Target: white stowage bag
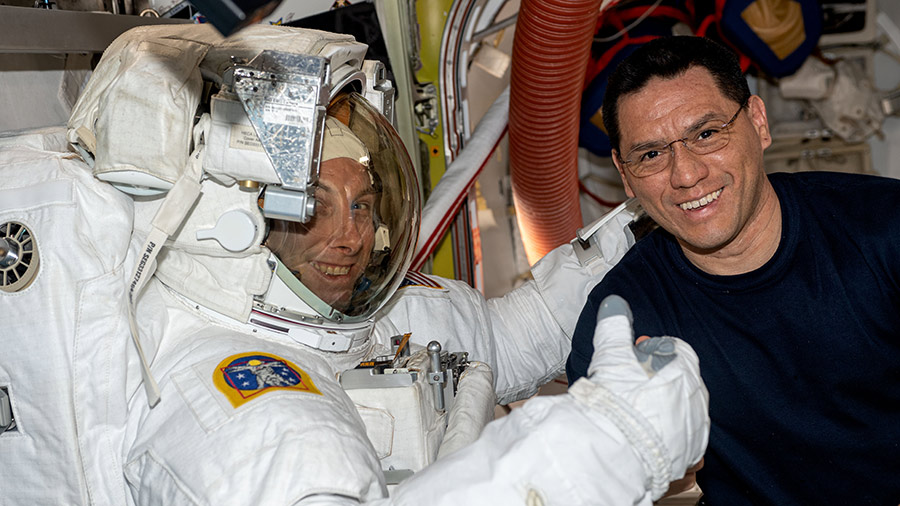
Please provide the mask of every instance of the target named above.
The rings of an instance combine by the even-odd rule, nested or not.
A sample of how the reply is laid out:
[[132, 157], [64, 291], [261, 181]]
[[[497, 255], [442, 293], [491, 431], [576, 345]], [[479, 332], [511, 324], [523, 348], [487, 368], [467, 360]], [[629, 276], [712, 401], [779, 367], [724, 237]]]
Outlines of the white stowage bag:
[[[357, 65], [364, 57], [367, 46], [358, 42], [350, 35], [269, 25], [255, 25], [242, 30], [240, 34], [225, 39], [210, 25], [187, 24], [134, 28], [117, 37], [107, 49], [75, 106], [69, 119], [67, 139], [93, 161], [94, 175], [136, 195], [158, 194], [169, 190], [182, 174], [192, 151], [194, 116], [202, 96], [203, 74], [220, 79], [227, 67], [251, 59], [265, 49], [322, 56], [329, 59], [335, 81], [346, 76], [346, 64]], [[215, 152], [202, 166], [211, 176], [228, 186], [238, 179], [250, 179], [258, 182], [281, 183], [264, 153], [252, 151], [258, 146], [241, 145], [243, 140], [254, 143], [255, 133], [247, 121], [234, 119], [242, 114], [240, 103], [232, 103], [238, 107], [233, 113], [216, 116], [214, 124], [205, 119], [200, 126]], [[253, 164], [240, 164], [247, 154]], [[227, 105], [219, 101], [219, 110]]]
[[392, 470], [417, 472], [438, 459], [476, 440], [483, 429], [493, 418], [495, 399], [491, 369], [486, 363], [470, 362], [460, 376], [456, 393], [448, 381], [443, 389], [445, 409], [436, 409], [434, 386], [428, 382], [429, 356], [424, 348], [412, 355], [404, 365], [402, 373], [375, 375], [375, 379], [410, 377], [406, 370], [416, 373], [407, 385], [379, 386], [376, 380], [352, 387], [342, 380], [346, 393], [353, 401], [366, 427], [366, 431], [384, 470]]
[[202, 80], [198, 65], [212, 44], [223, 39], [213, 28], [173, 25], [162, 29], [155, 27], [136, 28], [117, 38], [107, 50], [74, 108], [68, 124], [68, 140], [81, 146], [96, 157], [93, 170], [99, 178], [111, 181], [125, 181], [130, 176], [145, 177], [139, 182], [164, 190], [169, 189], [180, 177], [191, 151], [193, 117], [199, 103]]
[[0, 334], [0, 385], [9, 391], [16, 429], [0, 434], [0, 502], [7, 504], [127, 504], [120, 452], [123, 433], [126, 395], [127, 357], [130, 344], [125, 310], [126, 258], [132, 227], [132, 200], [125, 195], [92, 177], [90, 169], [72, 153], [47, 152], [24, 146], [9, 145], [0, 150], [0, 229], [14, 222], [27, 228], [35, 243], [40, 260], [36, 276], [29, 286], [14, 292], [0, 291], [0, 312], [3, 324]]
[[[354, 402], [358, 411], [366, 426], [368, 436], [384, 469], [419, 471], [435, 459], [446, 427], [447, 419], [446, 413], [435, 409], [433, 387], [425, 380], [429, 356], [423, 350], [412, 355], [404, 368], [418, 373], [409, 385], [398, 387], [345, 388], [346, 393]], [[401, 374], [390, 374], [399, 378]]]

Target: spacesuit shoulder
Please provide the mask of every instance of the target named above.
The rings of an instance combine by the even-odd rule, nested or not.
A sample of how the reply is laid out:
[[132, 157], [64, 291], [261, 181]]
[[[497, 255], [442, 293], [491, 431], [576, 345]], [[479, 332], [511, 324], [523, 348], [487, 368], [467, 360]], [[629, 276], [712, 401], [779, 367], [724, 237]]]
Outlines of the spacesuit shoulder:
[[[362, 499], [382, 495], [380, 468], [358, 413], [322, 359], [298, 347], [249, 337], [224, 329], [203, 329], [186, 342], [192, 343], [171, 362], [171, 372], [160, 378], [162, 401], [142, 416], [135, 443], [126, 457], [126, 476], [134, 494], [171, 502], [185, 493], [202, 503], [289, 504], [306, 495], [327, 492]], [[139, 402], [136, 409], [146, 409]]]
[[414, 289], [419, 288], [424, 288], [436, 290], [444, 290], [447, 279], [415, 271], [408, 271], [398, 288], [398, 290]]

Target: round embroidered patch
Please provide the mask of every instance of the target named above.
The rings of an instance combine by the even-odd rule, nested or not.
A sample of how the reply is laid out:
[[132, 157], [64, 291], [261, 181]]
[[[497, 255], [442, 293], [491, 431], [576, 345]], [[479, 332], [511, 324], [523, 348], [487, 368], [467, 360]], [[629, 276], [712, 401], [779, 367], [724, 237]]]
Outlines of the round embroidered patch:
[[321, 395], [320, 391], [316, 388], [308, 374], [291, 362], [275, 355], [259, 352], [250, 352], [230, 356], [219, 363], [213, 375], [213, 381], [217, 389], [223, 393], [232, 405], [236, 408], [266, 392], [281, 390], [299, 391]]

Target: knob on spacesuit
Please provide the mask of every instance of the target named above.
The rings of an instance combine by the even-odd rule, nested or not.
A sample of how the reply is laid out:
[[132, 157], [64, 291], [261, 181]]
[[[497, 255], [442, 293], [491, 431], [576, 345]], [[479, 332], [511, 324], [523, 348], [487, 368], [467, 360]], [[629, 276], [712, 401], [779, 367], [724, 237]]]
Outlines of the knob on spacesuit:
[[386, 119], [357, 94], [340, 93], [329, 105], [323, 131], [319, 173], [315, 188], [315, 213], [307, 223], [277, 219], [269, 219], [269, 232], [264, 244], [277, 256], [284, 269], [276, 269], [277, 280], [285, 284], [319, 316], [335, 321], [349, 322], [369, 319], [399, 285], [409, 264], [418, 230], [419, 202], [415, 172], [403, 145]]

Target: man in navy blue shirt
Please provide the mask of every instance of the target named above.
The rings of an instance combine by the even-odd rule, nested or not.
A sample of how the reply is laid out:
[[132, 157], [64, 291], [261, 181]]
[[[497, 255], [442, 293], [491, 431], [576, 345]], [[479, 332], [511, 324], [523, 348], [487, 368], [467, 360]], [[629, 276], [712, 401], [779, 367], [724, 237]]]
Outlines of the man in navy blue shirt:
[[660, 228], [638, 242], [593, 291], [577, 325], [567, 369], [570, 382], [586, 374], [598, 304], [609, 294], [619, 294], [631, 303], [636, 335], [676, 335], [696, 349], [710, 396], [711, 434], [704, 467], [696, 474], [707, 504], [732, 506], [746, 504], [900, 504], [900, 181], [869, 176], [820, 173], [765, 175], [762, 152], [772, 143], [764, 105], [759, 96], [752, 96], [734, 54], [716, 43], [697, 37], [670, 37], [649, 42], [624, 61], [610, 79], [603, 105], [603, 120], [614, 148], [613, 157], [629, 196], [636, 197]]

